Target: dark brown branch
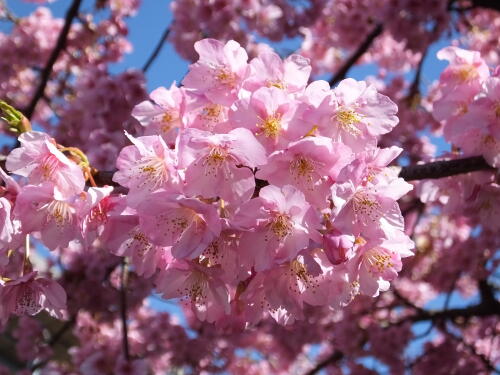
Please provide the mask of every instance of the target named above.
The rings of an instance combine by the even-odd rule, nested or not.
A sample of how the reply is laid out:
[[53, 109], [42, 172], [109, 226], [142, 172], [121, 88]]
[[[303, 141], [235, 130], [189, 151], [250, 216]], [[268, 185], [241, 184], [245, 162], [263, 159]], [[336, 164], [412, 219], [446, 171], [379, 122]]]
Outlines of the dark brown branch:
[[66, 46], [68, 36], [73, 20], [77, 16], [82, 0], [73, 0], [73, 2], [68, 10], [66, 14], [64, 26], [59, 34], [56, 44], [40, 76], [40, 82], [30, 103], [24, 112], [25, 116], [29, 119], [31, 119], [35, 111], [37, 104], [44, 95], [44, 92], [55, 64], [59, 56]]
[[381, 34], [383, 30], [383, 26], [381, 24], [377, 24], [370, 34], [368, 34], [367, 38], [362, 42], [358, 48], [348, 59], [330, 80], [330, 86], [333, 86], [345, 78], [348, 72], [351, 68], [359, 59], [370, 47], [375, 39]]
[[417, 165], [407, 166], [402, 168], [398, 176], [408, 181], [430, 179], [436, 179], [476, 171], [489, 170], [491, 171], [496, 170], [486, 162], [482, 156], [477, 156], [473, 157], [452, 160], [438, 161]]
[[170, 32], [170, 28], [171, 27], [167, 26], [156, 46], [152, 53], [145, 64], [144, 65], [142, 69], [143, 72], [146, 73], [159, 54], [164, 44], [167, 39]]
[[445, 305], [445, 309], [437, 311], [428, 311], [412, 304], [394, 290], [395, 295], [403, 301], [403, 303], [409, 307], [414, 309], [417, 313], [402, 319], [394, 324], [400, 324], [409, 321], [414, 322], [427, 321], [431, 321], [433, 322], [447, 320], [453, 321], [457, 318], [464, 318], [494, 316], [500, 316], [500, 302], [495, 297], [493, 293], [492, 288], [486, 281], [481, 281], [479, 285], [481, 300], [479, 304], [474, 305], [462, 308], [449, 309]]
[[128, 273], [128, 265], [125, 257], [122, 263], [121, 275], [120, 302], [120, 308], [122, 327], [122, 343], [125, 360], [130, 361], [130, 356], [128, 336], [127, 309], [127, 295]]
[[484, 8], [500, 11], [500, 1], [496, 0], [474, 0], [472, 6], [478, 8]]
[[[70, 320], [66, 321], [60, 328], [60, 329], [53, 334], [47, 344], [50, 347], [54, 347], [69, 329], [72, 328], [76, 321], [76, 316], [73, 316]], [[35, 364], [30, 367], [30, 371], [33, 372], [39, 368], [45, 366], [51, 359], [50, 357], [46, 359]]]
[[325, 358], [316, 364], [316, 366], [303, 375], [315, 375], [326, 367], [330, 365], [334, 364], [339, 361], [344, 357], [343, 353], [337, 350], [335, 350], [331, 355]]
[[420, 96], [420, 84], [424, 61], [425, 61], [428, 50], [428, 45], [423, 52], [420, 60], [417, 67], [413, 82], [412, 83], [409, 88], [407, 99], [410, 104], [414, 103], [415, 97], [419, 98]]
[[[474, 156], [460, 159], [437, 161], [424, 164], [402, 167], [399, 176], [407, 181], [421, 180], [426, 179], [437, 179], [470, 172], [479, 171], [494, 171], [496, 169], [487, 164], [482, 156]], [[114, 171], [96, 171], [94, 174], [94, 179], [98, 186], [108, 185], [113, 186], [119, 186], [112, 179]], [[256, 179], [256, 191], [268, 185], [267, 181]]]
[[102, 186], [106, 185], [113, 186], [119, 186], [112, 180], [113, 174], [114, 176], [115, 171], [97, 171], [93, 174], [94, 180], [98, 186]]

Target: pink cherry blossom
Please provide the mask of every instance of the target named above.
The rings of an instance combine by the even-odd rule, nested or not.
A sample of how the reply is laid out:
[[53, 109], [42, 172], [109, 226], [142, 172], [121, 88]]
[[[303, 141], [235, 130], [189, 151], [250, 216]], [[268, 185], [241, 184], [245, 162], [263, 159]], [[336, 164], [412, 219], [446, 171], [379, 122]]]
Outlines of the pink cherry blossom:
[[146, 129], [146, 134], [156, 135], [160, 134], [168, 145], [174, 145], [177, 134], [179, 130], [183, 125], [182, 120], [182, 116], [184, 109], [184, 97], [182, 88], [177, 88], [175, 81], [168, 90], [161, 86], [150, 93], [150, 100], [144, 101], [134, 107], [132, 114]]
[[46, 310], [51, 315], [60, 319], [64, 317], [64, 311], [66, 307], [66, 294], [63, 288], [56, 282], [51, 279], [37, 276], [37, 271], [27, 274], [15, 280], [4, 282], [0, 286], [0, 298], [3, 302], [0, 306], [0, 321], [6, 322], [10, 314], [14, 314], [20, 316], [26, 314], [33, 315], [37, 314], [42, 310]]
[[14, 173], [28, 178], [31, 184], [38, 184], [44, 182], [52, 182], [59, 191], [66, 196], [79, 193], [84, 190], [85, 182], [81, 168], [75, 163], [67, 158], [62, 152], [57, 149], [55, 141], [44, 133], [38, 132], [28, 132], [22, 134], [19, 138], [22, 147], [13, 150], [8, 156], [6, 165], [8, 170]]
[[343, 144], [333, 142], [330, 138], [319, 136], [307, 137], [295, 142], [291, 142], [286, 149], [277, 151], [270, 155], [267, 163], [259, 168], [256, 177], [265, 180], [276, 186], [292, 185], [303, 192], [308, 202], [320, 208], [326, 208], [330, 188], [343, 167], [347, 165], [352, 159], [351, 150]]
[[198, 319], [209, 322], [213, 322], [230, 313], [229, 304], [229, 293], [223, 282], [217, 276], [217, 270], [213, 268], [208, 268], [194, 263], [190, 263], [183, 261], [177, 261], [166, 269], [161, 271], [156, 281], [156, 288], [166, 299], [175, 298], [180, 298], [187, 303], [191, 305]]
[[39, 186], [29, 185], [23, 187], [17, 198], [14, 210], [14, 215], [21, 223], [21, 229], [24, 234], [39, 231], [44, 244], [50, 249], [67, 246], [69, 242], [75, 239], [81, 239], [81, 223], [79, 219], [77, 210], [79, 205], [77, 196], [66, 198], [58, 192], [55, 186], [49, 182]]
[[238, 92], [244, 79], [247, 74], [248, 66], [247, 62], [248, 58], [246, 51], [235, 41], [229, 41], [225, 44], [217, 40], [211, 39], [205, 39], [195, 43], [194, 48], [200, 57], [198, 61], [190, 67], [190, 71], [184, 79], [183, 83], [186, 88], [194, 90], [198, 94], [202, 94], [212, 101], [217, 104], [227, 105], [233, 102], [238, 96]]
[[356, 81], [350, 78], [342, 81], [330, 95], [326, 96], [316, 111], [311, 111], [312, 121], [317, 121], [320, 134], [331, 137], [336, 141], [345, 143], [355, 151], [362, 151], [365, 147], [374, 145], [378, 136], [389, 132], [398, 124], [397, 107], [388, 97], [377, 92], [373, 85], [368, 85], [363, 81]]
[[241, 206], [234, 219], [233, 225], [243, 231], [240, 241], [241, 257], [244, 262], [255, 267], [256, 272], [271, 268], [275, 264], [279, 264], [295, 258], [299, 251], [307, 247], [311, 239], [315, 240], [319, 238], [318, 228], [319, 220], [309, 204], [305, 200], [304, 194], [291, 185], [285, 185], [282, 189], [271, 185], [260, 189], [259, 197], [251, 200]]
[[179, 178], [177, 174], [175, 155], [167, 146], [161, 136], [147, 136], [136, 138], [129, 135], [129, 138], [133, 144], [124, 148], [120, 153], [117, 160], [118, 171], [113, 175], [113, 180], [125, 187], [129, 188], [128, 200], [131, 205], [136, 205], [148, 192], [150, 193], [162, 188], [170, 188], [176, 189], [179, 182]]
[[276, 87], [263, 87], [252, 93], [251, 97], [242, 99], [236, 102], [234, 110], [229, 113], [229, 120], [237, 126], [249, 129], [266, 148], [267, 150], [271, 152], [285, 145], [291, 140], [295, 140], [307, 133], [307, 130], [301, 135], [299, 129], [294, 125], [293, 120], [296, 108], [296, 104], [293, 99], [282, 90]]
[[195, 129], [187, 129], [180, 138], [179, 147], [179, 167], [185, 167], [185, 185], [184, 189], [187, 194], [194, 196], [200, 195], [205, 198], [212, 198], [219, 197], [232, 203], [246, 201], [252, 197], [255, 186], [255, 182], [252, 170], [256, 167], [265, 163], [265, 150], [249, 130], [244, 128], [237, 128], [225, 134], [213, 134]]
[[290, 93], [298, 92], [304, 89], [307, 84], [311, 69], [309, 60], [299, 55], [294, 54], [283, 60], [276, 54], [272, 52], [270, 53], [263, 53], [251, 60], [250, 65], [251, 73], [244, 83], [244, 88], [254, 91], [261, 87], [269, 87], [273, 86], [285, 90]]
[[187, 198], [181, 195], [173, 195], [167, 192], [162, 191], [150, 195], [138, 207], [141, 230], [151, 239], [152, 243], [162, 246], [172, 246], [172, 255], [176, 258], [184, 258], [193, 259], [197, 257], [209, 246], [211, 242], [219, 236], [221, 229], [221, 222], [217, 210], [213, 205], [205, 203], [195, 198]]

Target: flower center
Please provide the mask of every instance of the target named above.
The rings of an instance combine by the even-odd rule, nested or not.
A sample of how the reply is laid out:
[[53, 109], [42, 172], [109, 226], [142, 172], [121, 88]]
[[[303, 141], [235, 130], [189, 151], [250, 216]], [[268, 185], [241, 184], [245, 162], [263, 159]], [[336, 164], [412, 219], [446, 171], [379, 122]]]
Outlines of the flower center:
[[150, 185], [150, 190], [153, 190], [161, 186], [168, 181], [168, 172], [165, 166], [164, 160], [156, 156], [150, 156], [142, 159], [137, 167], [139, 176], [144, 179], [142, 186], [146, 185]]
[[377, 221], [381, 217], [380, 210], [381, 206], [376, 200], [364, 192], [357, 192], [353, 198], [353, 209], [355, 214], [364, 217], [369, 218], [373, 222]]
[[229, 155], [225, 149], [219, 146], [214, 146], [205, 158], [203, 162], [203, 166], [205, 167], [205, 175], [216, 175], [219, 169], [226, 161]]
[[270, 229], [274, 234], [280, 241], [287, 237], [291, 233], [292, 227], [289, 216], [285, 214], [277, 214], [271, 221], [270, 225]]
[[356, 126], [361, 120], [361, 116], [353, 110], [351, 109], [340, 108], [335, 115], [336, 121], [339, 125], [341, 129], [350, 134], [354, 136], [358, 136], [362, 133]]
[[298, 181], [302, 181], [304, 180], [308, 183], [313, 183], [313, 177], [315, 170], [314, 162], [304, 156], [300, 155], [295, 157], [290, 163], [289, 169], [294, 178]]
[[472, 65], [466, 65], [460, 68], [455, 72], [456, 76], [460, 81], [465, 82], [472, 80], [478, 77], [478, 73], [474, 66]]
[[282, 81], [278, 80], [268, 80], [266, 83], [266, 87], [275, 87], [281, 89], [285, 89], [285, 85]]
[[277, 114], [272, 114], [274, 115], [269, 116], [264, 120], [262, 122], [260, 126], [264, 135], [269, 138], [277, 138], [279, 134], [281, 131], [281, 115]]
[[206, 301], [207, 297], [206, 291], [208, 286], [208, 283], [205, 276], [200, 272], [194, 271], [187, 279], [184, 285], [184, 288], [177, 291], [182, 294], [188, 298], [194, 303], [202, 304]]
[[385, 251], [381, 249], [374, 248], [365, 253], [364, 258], [365, 264], [368, 271], [372, 274], [383, 274], [386, 270], [395, 267], [391, 260], [391, 255]]
[[41, 207], [40, 209], [46, 209], [48, 213], [49, 220], [54, 220], [57, 227], [61, 227], [67, 224], [72, 222], [73, 218], [71, 206], [67, 203], [63, 201], [54, 200], [49, 203]]
[[237, 78], [235, 73], [231, 72], [227, 67], [224, 66], [218, 67], [215, 72], [215, 79], [221, 84], [229, 87], [232, 88], [236, 86], [236, 82]]

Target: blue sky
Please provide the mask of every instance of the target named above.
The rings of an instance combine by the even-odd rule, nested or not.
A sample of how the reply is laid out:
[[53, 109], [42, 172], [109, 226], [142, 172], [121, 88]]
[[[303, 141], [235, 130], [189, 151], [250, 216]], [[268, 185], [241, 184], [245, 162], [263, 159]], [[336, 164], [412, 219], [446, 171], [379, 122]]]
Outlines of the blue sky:
[[[113, 73], [118, 73], [128, 69], [140, 69], [150, 55], [167, 26], [171, 23], [172, 15], [170, 8], [171, 0], [143, 0], [142, 5], [137, 15], [127, 20], [130, 40], [133, 45], [133, 51], [125, 56], [122, 61], [112, 65], [109, 70]], [[149, 92], [159, 86], [169, 87], [173, 81], [179, 82], [188, 70], [188, 62], [179, 57], [171, 44], [166, 43], [155, 62], [150, 68], [146, 75], [146, 83]], [[427, 85], [438, 78], [440, 73], [447, 63], [436, 59], [436, 52], [450, 43], [448, 40], [443, 40], [431, 47], [423, 68], [421, 92], [425, 92]], [[38, 5], [18, 0], [6, 0], [9, 7], [16, 15], [21, 16], [29, 15]], [[63, 18], [67, 9], [71, 3], [71, 0], [56, 0], [48, 5], [54, 15]], [[375, 73], [375, 68], [367, 66], [356, 66], [349, 72], [349, 76], [359, 80], [363, 79], [368, 75]], [[449, 146], [441, 139], [433, 137], [429, 134], [425, 134], [431, 137], [432, 141], [438, 146], [438, 155], [445, 151], [449, 150]], [[81, 9], [85, 11], [92, 9], [95, 0], [84, 0]], [[281, 44], [281, 46], [294, 47], [299, 45], [299, 40], [295, 39]], [[0, 22], [0, 31], [8, 31], [10, 24], [5, 22]]]

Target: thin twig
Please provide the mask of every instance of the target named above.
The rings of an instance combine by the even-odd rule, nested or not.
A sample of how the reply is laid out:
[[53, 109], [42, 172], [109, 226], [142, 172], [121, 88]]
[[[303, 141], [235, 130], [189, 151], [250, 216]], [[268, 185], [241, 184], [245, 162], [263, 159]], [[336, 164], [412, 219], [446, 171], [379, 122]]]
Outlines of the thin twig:
[[128, 264], [125, 257], [122, 263], [121, 277], [121, 281], [120, 296], [121, 296], [120, 303], [120, 307], [122, 326], [122, 341], [124, 356], [127, 361], [130, 361], [130, 356], [128, 336], [127, 311], [127, 294], [126, 294], [128, 279]]
[[382, 33], [383, 29], [382, 24], [377, 24], [375, 27], [363, 42], [358, 48], [349, 58], [344, 64], [331, 79], [329, 82], [331, 87], [333, 86], [345, 78], [348, 72], [351, 68], [359, 59], [370, 47], [375, 39]]
[[344, 357], [343, 353], [337, 350], [335, 350], [331, 355], [318, 362], [315, 367], [308, 371], [305, 375], [314, 375], [316, 374], [326, 367], [330, 365], [334, 364], [339, 361]]
[[428, 50], [428, 46], [427, 46], [422, 53], [422, 55], [417, 67], [413, 82], [412, 83], [409, 88], [407, 99], [408, 102], [413, 103], [415, 97], [420, 97], [420, 85], [422, 72], [424, 63]]
[[0, 12], [3, 8], [3, 11], [4, 17], [0, 18], [1, 19], [5, 19], [12, 22], [16, 24], [19, 22], [19, 18], [12, 13], [9, 9], [7, 5], [5, 0], [0, 0]]
[[146, 73], [159, 54], [164, 44], [167, 39], [170, 32], [170, 26], [167, 26], [156, 46], [152, 53], [145, 64], [144, 65], [142, 69], [143, 72]]
[[73, 20], [77, 16], [82, 0], [73, 0], [73, 2], [68, 10], [66, 14], [64, 26], [59, 34], [56, 44], [41, 74], [39, 84], [31, 101], [24, 112], [25, 116], [29, 119], [31, 119], [35, 111], [38, 102], [42, 98], [54, 66], [59, 56], [66, 46], [68, 36]]
[[[75, 324], [76, 320], [76, 316], [73, 316], [70, 320], [66, 321], [60, 328], [58, 331], [53, 334], [47, 344], [50, 347], [54, 347], [69, 329]], [[51, 359], [50, 357], [46, 359], [35, 364], [30, 367], [30, 371], [33, 372], [37, 369], [46, 365]]]

